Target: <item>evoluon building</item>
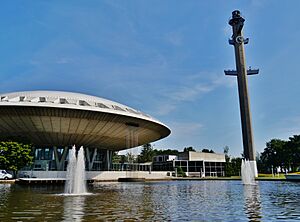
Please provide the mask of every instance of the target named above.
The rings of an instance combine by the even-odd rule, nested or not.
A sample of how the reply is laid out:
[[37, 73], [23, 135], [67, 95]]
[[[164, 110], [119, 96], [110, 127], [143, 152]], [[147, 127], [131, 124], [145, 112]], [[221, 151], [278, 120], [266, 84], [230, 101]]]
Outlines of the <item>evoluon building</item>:
[[83, 145], [85, 152], [88, 171], [106, 171], [111, 169], [112, 152], [126, 149], [155, 141], [166, 137], [170, 134], [170, 130], [167, 126], [150, 116], [144, 113], [119, 103], [98, 97], [78, 93], [55, 91], [26, 91], [0, 94], [0, 139], [15, 137], [27, 139], [34, 144], [35, 161], [32, 170], [35, 171], [62, 171], [66, 169], [69, 150], [74, 144], [78, 147]]

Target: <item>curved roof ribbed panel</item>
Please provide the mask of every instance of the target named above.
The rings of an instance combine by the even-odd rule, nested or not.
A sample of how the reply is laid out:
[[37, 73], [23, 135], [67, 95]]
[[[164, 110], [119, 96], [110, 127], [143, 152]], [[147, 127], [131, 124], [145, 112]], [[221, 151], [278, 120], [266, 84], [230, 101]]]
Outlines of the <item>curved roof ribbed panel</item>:
[[0, 94], [0, 136], [4, 138], [24, 136], [29, 138], [34, 144], [43, 146], [54, 145], [66, 145], [79, 144], [87, 146], [102, 147], [113, 150], [119, 150], [133, 147], [158, 140], [169, 135], [171, 131], [167, 126], [150, 116], [132, 108], [116, 102], [102, 98], [79, 93], [58, 91], [26, 91]]
[[24, 91], [22, 92], [15, 92], [0, 94], [0, 105], [7, 105], [8, 101], [11, 105], [38, 106], [44, 106], [60, 108], [66, 108], [88, 110], [105, 112], [126, 115], [156, 122], [165, 125], [160, 122], [154, 118], [142, 112], [122, 104], [106, 99], [99, 97], [84, 94], [80, 93], [61, 91]]

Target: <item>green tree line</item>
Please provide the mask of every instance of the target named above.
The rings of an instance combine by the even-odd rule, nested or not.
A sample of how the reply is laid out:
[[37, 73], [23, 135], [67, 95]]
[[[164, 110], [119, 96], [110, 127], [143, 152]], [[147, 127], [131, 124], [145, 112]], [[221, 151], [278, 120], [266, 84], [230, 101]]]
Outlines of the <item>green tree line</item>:
[[263, 152], [259, 155], [257, 160], [259, 172], [270, 172], [279, 167], [282, 169], [286, 169], [294, 172], [299, 170], [300, 164], [300, 135], [295, 135], [286, 140], [276, 139], [272, 139], [268, 142], [267, 142]]
[[[130, 153], [125, 154], [127, 155], [122, 155], [120, 156], [115, 153], [113, 157], [113, 162], [116, 163], [132, 162], [143, 163], [148, 162], [152, 162], [154, 156], [163, 155], [177, 155], [182, 152], [176, 149], [167, 149], [163, 150], [159, 149], [154, 149], [154, 147], [149, 143], [143, 145], [140, 154], [135, 159], [134, 156]], [[193, 147], [189, 146], [190, 147], [184, 147], [183, 152], [193, 151], [196, 151]], [[203, 150], [202, 148], [202, 152], [211, 153], [215, 153], [212, 149], [208, 149], [204, 148]]]

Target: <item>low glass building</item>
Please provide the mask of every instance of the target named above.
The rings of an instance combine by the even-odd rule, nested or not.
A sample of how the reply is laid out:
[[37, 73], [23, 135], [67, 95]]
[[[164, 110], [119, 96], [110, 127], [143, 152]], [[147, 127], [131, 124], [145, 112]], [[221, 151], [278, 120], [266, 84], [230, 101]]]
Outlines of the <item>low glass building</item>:
[[210, 153], [198, 152], [188, 151], [190, 152], [185, 152], [181, 153], [177, 156], [173, 155], [160, 155], [153, 158], [153, 171], [175, 171], [179, 167], [189, 176], [204, 177], [209, 176], [214, 177], [221, 176], [225, 176], [225, 169], [224, 171], [225, 163], [225, 155], [223, 154]]

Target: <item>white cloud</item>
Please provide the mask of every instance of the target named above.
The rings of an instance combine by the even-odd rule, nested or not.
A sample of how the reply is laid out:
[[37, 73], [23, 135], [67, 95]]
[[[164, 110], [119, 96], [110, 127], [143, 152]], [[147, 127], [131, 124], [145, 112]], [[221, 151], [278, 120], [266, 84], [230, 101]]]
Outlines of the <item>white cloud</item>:
[[[188, 76], [181, 80], [177, 87], [171, 87], [171, 90], [163, 90], [159, 93], [162, 95], [158, 98], [156, 107], [158, 107], [154, 114], [161, 116], [166, 115], [173, 111], [184, 102], [192, 102], [199, 99], [205, 95], [213, 91], [222, 86], [231, 87], [235, 85], [236, 79], [234, 78], [228, 78], [224, 76], [216, 75], [209, 73], [200, 73], [200, 74]], [[209, 76], [212, 78], [208, 80], [202, 77], [205, 76]]]
[[[191, 138], [189, 137], [194, 136], [199, 133], [200, 129], [201, 129], [204, 127], [203, 124], [199, 123], [189, 122], [174, 122], [176, 123], [171, 123], [170, 126], [172, 129], [172, 137], [180, 138], [184, 138], [186, 137]], [[187, 139], [186, 141], [188, 141]]]
[[189, 87], [187, 86], [183, 87], [177, 91], [174, 92], [169, 95], [169, 97], [173, 100], [178, 102], [185, 101], [192, 101], [196, 99], [198, 97], [210, 92], [214, 89], [214, 85], [212, 84], [196, 84], [196, 85]]
[[163, 116], [168, 114], [174, 110], [176, 109], [176, 105], [169, 103], [166, 102], [166, 103], [159, 105], [156, 110], [156, 115]]

